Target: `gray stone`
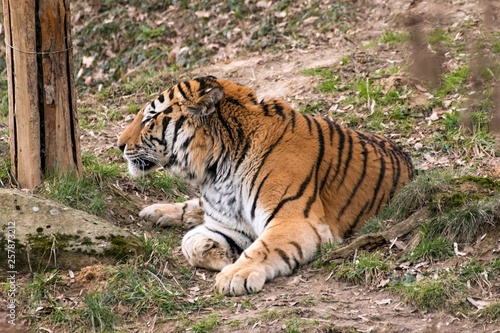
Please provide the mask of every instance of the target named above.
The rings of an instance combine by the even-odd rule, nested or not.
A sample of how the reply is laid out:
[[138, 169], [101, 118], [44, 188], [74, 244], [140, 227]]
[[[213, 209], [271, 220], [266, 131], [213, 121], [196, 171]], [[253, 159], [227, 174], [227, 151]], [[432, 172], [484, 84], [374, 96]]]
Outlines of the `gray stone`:
[[103, 219], [78, 210], [67, 207], [57, 202], [16, 190], [0, 189], [0, 272], [4, 268], [8, 271], [20, 271], [54, 268], [77, 270], [85, 266], [98, 263], [114, 263], [131, 255], [136, 255], [142, 253], [144, 248], [138, 237], [130, 232]]

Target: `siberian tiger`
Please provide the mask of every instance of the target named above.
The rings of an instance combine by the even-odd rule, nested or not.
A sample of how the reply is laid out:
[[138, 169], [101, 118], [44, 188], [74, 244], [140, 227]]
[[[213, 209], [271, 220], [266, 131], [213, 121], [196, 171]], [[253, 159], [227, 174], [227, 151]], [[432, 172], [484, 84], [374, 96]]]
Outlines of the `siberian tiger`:
[[414, 172], [410, 158], [402, 149], [386, 138], [346, 128], [329, 119], [299, 113], [281, 99], [271, 98], [258, 102], [256, 94], [250, 87], [208, 76], [179, 83], [146, 105], [119, 137], [118, 145], [123, 152], [131, 175], [140, 176], [159, 167], [164, 167], [184, 180], [198, 187], [202, 198], [174, 204], [156, 204], [146, 208], [139, 214], [163, 227], [176, 223], [201, 224], [188, 231], [182, 241], [182, 250], [190, 264], [209, 269], [222, 271], [216, 276], [215, 289], [224, 295], [239, 295], [261, 291], [266, 281], [280, 275], [288, 275], [301, 265], [311, 260], [322, 244], [341, 240], [362, 225], [367, 219], [381, 210], [400, 188], [411, 180]]

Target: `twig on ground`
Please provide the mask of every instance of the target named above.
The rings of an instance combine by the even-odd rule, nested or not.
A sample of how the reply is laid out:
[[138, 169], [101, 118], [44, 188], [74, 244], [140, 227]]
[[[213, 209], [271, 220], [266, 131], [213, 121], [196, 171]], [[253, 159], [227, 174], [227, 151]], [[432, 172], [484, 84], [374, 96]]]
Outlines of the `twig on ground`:
[[396, 238], [400, 238], [408, 234], [414, 230], [424, 221], [429, 217], [430, 213], [427, 207], [419, 210], [403, 221], [392, 226], [388, 229], [384, 231], [362, 235], [355, 239], [348, 245], [338, 248], [324, 255], [323, 260], [326, 263], [340, 263], [345, 259], [350, 257], [360, 249], [372, 249], [377, 248], [387, 243], [389, 243]]

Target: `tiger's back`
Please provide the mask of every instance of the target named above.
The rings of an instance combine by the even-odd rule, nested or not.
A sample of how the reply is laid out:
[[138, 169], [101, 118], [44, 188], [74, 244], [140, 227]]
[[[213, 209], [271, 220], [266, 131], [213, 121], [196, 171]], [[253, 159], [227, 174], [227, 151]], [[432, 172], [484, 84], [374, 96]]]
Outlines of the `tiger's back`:
[[[413, 178], [414, 170], [409, 155], [389, 139], [379, 135], [361, 132], [344, 127], [327, 118], [302, 114], [294, 110], [285, 102], [280, 99], [274, 98], [260, 102], [257, 106], [246, 105], [247, 108], [258, 109], [251, 112], [262, 117], [259, 122], [253, 121], [249, 122], [247, 132], [259, 126], [273, 130], [254, 133], [256, 150], [250, 150], [247, 158], [254, 167], [256, 173], [246, 172], [246, 176], [251, 179], [250, 190], [260, 187], [260, 191], [253, 196], [253, 201], [260, 201], [262, 206], [268, 207], [269, 221], [282, 210], [294, 210], [296, 214], [307, 220], [312, 213], [330, 227], [335, 240], [341, 240], [358, 228], [369, 218], [380, 211], [394, 196], [396, 192]], [[262, 161], [261, 165], [255, 166], [255, 160]], [[261, 158], [264, 153], [265, 159]]]
[[[300, 126], [304, 140], [315, 142], [317, 157], [309, 167], [314, 170], [313, 176], [314, 186], [313, 195], [304, 209], [304, 217], [309, 212], [315, 199], [314, 191], [318, 188], [324, 214], [323, 219], [331, 228], [335, 238], [339, 240], [350, 235], [353, 231], [362, 226], [367, 219], [376, 214], [392, 199], [399, 189], [410, 181], [413, 177], [414, 170], [409, 156], [398, 146], [386, 138], [378, 135], [356, 131], [340, 125], [329, 119], [304, 115], [297, 117], [306, 123]], [[299, 139], [297, 146], [306, 149], [313, 149]]]
[[[229, 81], [207, 77], [183, 82], [166, 91], [140, 111], [136, 119], [120, 136], [119, 145], [124, 151], [131, 173], [144, 173], [159, 165], [164, 166], [186, 180], [198, 186], [202, 195], [204, 214], [203, 224], [191, 229], [183, 238], [182, 249], [189, 262], [193, 265], [221, 271], [216, 280], [216, 288], [220, 293], [238, 295], [261, 290], [265, 282], [279, 275], [289, 274], [300, 265], [309, 261], [324, 243], [341, 240], [379, 211], [414, 176], [410, 157], [396, 145], [382, 136], [351, 130], [328, 119], [298, 113], [280, 99], [268, 99], [258, 102], [255, 92], [248, 87]], [[156, 220], [163, 219], [174, 220], [173, 212], [180, 212], [180, 218], [200, 207], [201, 200], [193, 200], [178, 206], [146, 208], [140, 215], [156, 216]]]

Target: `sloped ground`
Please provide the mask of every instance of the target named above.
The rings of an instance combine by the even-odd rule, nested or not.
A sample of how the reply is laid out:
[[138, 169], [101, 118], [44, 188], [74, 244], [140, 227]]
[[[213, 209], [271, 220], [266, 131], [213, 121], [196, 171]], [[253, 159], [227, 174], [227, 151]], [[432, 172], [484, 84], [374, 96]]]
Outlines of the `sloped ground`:
[[[303, 33], [308, 35], [311, 43], [308, 47], [272, 52], [251, 53], [192, 70], [186, 76], [209, 75], [230, 79], [254, 88], [260, 98], [280, 96], [297, 108], [318, 101], [333, 108], [338, 104], [339, 95], [319, 97], [314, 77], [304, 75], [302, 70], [320, 67], [329, 68], [338, 66], [344, 56], [353, 59], [352, 71], [371, 75], [393, 64], [407, 64], [413, 61], [409, 47], [392, 48], [382, 44], [369, 48], [365, 47], [388, 29], [401, 29], [406, 32], [409, 18], [419, 16], [425, 20], [423, 30], [437, 23], [446, 29], [464, 20], [482, 20], [482, 7], [475, 1], [452, 1], [440, 5], [427, 1], [416, 2], [412, 8], [407, 1], [372, 1], [360, 5], [366, 8], [355, 13], [353, 27], [347, 33], [316, 43], [314, 28], [305, 27]], [[329, 274], [309, 267], [305, 267], [293, 277], [279, 278], [267, 285], [261, 294], [234, 299], [234, 304], [227, 309], [205, 309], [194, 315], [202, 320], [215, 313], [219, 314], [221, 319], [214, 331], [226, 332], [247, 331], [276, 332], [284, 331], [347, 332], [355, 331], [364, 332], [495, 332], [495, 324], [476, 323], [472, 320], [438, 312], [423, 313], [406, 304], [394, 294], [378, 289], [345, 284], [329, 279]], [[428, 97], [416, 87], [422, 82], [401, 71], [387, 80], [400, 80], [414, 88], [414, 107], [428, 103]], [[413, 151], [418, 167], [432, 168], [438, 165], [456, 165], [453, 156], [447, 156], [445, 161], [440, 155], [428, 160]], [[202, 288], [191, 293], [193, 297], [202, 297], [208, 293], [215, 275], [201, 270], [208, 283], [197, 275], [194, 282]], [[483, 158], [473, 163], [481, 163], [485, 167], [478, 168], [484, 174], [500, 176], [500, 164], [498, 158]], [[154, 331], [178, 331], [183, 325], [169, 320], [166, 324], [156, 324]], [[411, 150], [417, 141], [402, 139], [395, 133], [394, 138]], [[427, 131], [423, 123], [424, 129], [416, 127], [414, 135], [418, 137], [418, 132]], [[120, 128], [108, 128], [106, 132], [119, 132]], [[355, 110], [342, 110], [338, 107], [337, 112], [355, 112]], [[107, 147], [112, 147], [114, 142], [111, 136]], [[449, 66], [454, 66], [452, 59], [447, 59]], [[433, 66], [425, 62], [422, 66]], [[464, 31], [460, 37], [470, 32]]]
[[[141, 46], [144, 53], [152, 52], [147, 59], [137, 60], [134, 53], [128, 65], [113, 72], [105, 70], [125, 48], [112, 38], [113, 45], [93, 54], [82, 45], [79, 106], [86, 111], [81, 116], [87, 123], [94, 124], [104, 117], [108, 120], [99, 128], [88, 126], [82, 129], [82, 145], [84, 151], [105, 157], [109, 163], [122, 163], [115, 146], [117, 136], [134, 115], [132, 104], [140, 105], [179, 79], [201, 75], [212, 75], [233, 80], [253, 87], [260, 98], [280, 96], [298, 109], [314, 104], [322, 105], [319, 113], [336, 118], [353, 127], [372, 129], [368, 126], [370, 105], [358, 110], [342, 103], [350, 95], [346, 90], [333, 94], [320, 93], [317, 88], [318, 77], [303, 74], [306, 68], [338, 68], [349, 59], [348, 63], [339, 70], [341, 74], [374, 78], [378, 83], [387, 87], [404, 85], [410, 87], [412, 112], [421, 112], [422, 116], [415, 117], [411, 130], [403, 135], [389, 123], [381, 130], [410, 151], [418, 168], [424, 170], [443, 166], [457, 169], [474, 167], [478, 175], [500, 176], [500, 159], [488, 151], [478, 148], [462, 153], [446, 153], [430, 146], [426, 139], [442, 129], [437, 122], [445, 117], [446, 109], [421, 110], [429, 101], [430, 88], [424, 85], [440, 75], [440, 70], [451, 71], [459, 66], [459, 55], [441, 54], [436, 50], [415, 53], [411, 43], [390, 44], [381, 40], [386, 31], [413, 32], [414, 22], [420, 22], [418, 33], [424, 33], [438, 26], [465, 44], [464, 51], [473, 48], [472, 41], [483, 33], [492, 33], [494, 26], [489, 20], [498, 23], [499, 7], [494, 1], [465, 0], [457, 1], [353, 1], [353, 10], [337, 12], [344, 18], [331, 24], [318, 15], [300, 20], [298, 26], [280, 24], [284, 14], [294, 18], [310, 5], [310, 1], [298, 2], [287, 11], [263, 0], [253, 4], [259, 10], [240, 13], [249, 17], [248, 21], [240, 21], [239, 26], [231, 26], [230, 16], [238, 14], [219, 7], [221, 14], [217, 15], [211, 7], [197, 5], [196, 19], [176, 24], [175, 33], [155, 30], [163, 24], [170, 27], [176, 14], [172, 8], [142, 16], [143, 8], [138, 4], [129, 7], [129, 16], [136, 20], [151, 20], [156, 22], [149, 31], [149, 38], [155, 39], [159, 35], [158, 45]], [[194, 271], [180, 299], [195, 302], [201, 299], [213, 304], [177, 317], [166, 317], [156, 310], [123, 323], [120, 331], [161, 332], [195, 331], [234, 332], [457, 332], [498, 332], [498, 324], [440, 311], [420, 311], [405, 302], [396, 294], [382, 289], [383, 285], [360, 286], [336, 281], [327, 270], [308, 265], [290, 277], [280, 277], [269, 283], [260, 294], [228, 299], [218, 303], [211, 290], [215, 275], [202, 269]], [[145, 192], [131, 180], [123, 178], [118, 185], [132, 197], [135, 207], [117, 208], [113, 218], [118, 224], [153, 237], [159, 233], [182, 235], [182, 230], [157, 231], [136, 220], [139, 207], [161, 201], [162, 192]], [[67, 285], [57, 291], [58, 298], [76, 303], [81, 302], [80, 292], [103, 287], [108, 277], [105, 273], [89, 277], [88, 272], [97, 269], [90, 266], [88, 271], [77, 272], [76, 281], [61, 273]], [[75, 34], [87, 29], [83, 22], [113, 19], [99, 16], [99, 2], [95, 1], [84, 7], [77, 3], [74, 10]], [[490, 232], [484, 241], [470, 247], [466, 256], [490, 257], [499, 255], [499, 233]], [[164, 68], [173, 64], [181, 68], [174, 74], [168, 70], [158, 74], [158, 79], [129, 88], [126, 81], [151, 67]], [[175, 280], [176, 268], [185, 264], [178, 247], [173, 251], [180, 259], [164, 272], [165, 281]], [[491, 285], [484, 288], [482, 297], [490, 301], [499, 299], [498, 280]], [[28, 323], [43, 322], [38, 327], [52, 327], [43, 321], [43, 312], [30, 309]], [[205, 66], [192, 64], [200, 45], [206, 47]], [[105, 85], [112, 80], [118, 80], [104, 99], [98, 97], [99, 85]], [[261, 21], [272, 22], [272, 27], [284, 34], [262, 33]], [[216, 34], [200, 33], [196, 25], [203, 20]], [[150, 51], [164, 42], [170, 47], [163, 55]], [[458, 265], [459, 257], [438, 265], [443, 269]], [[457, 93], [446, 97], [450, 105], [463, 96]], [[209, 322], [211, 317], [217, 324], [196, 327], [194, 323]], [[379, 249], [384, 254], [398, 251], [385, 246]], [[329, 2], [324, 0], [317, 7], [325, 12]], [[64, 331], [66, 326], [56, 323], [54, 332]], [[284, 39], [286, 29], [292, 29], [290, 41]], [[389, 73], [395, 63], [402, 69], [395, 73]], [[129, 309], [118, 307], [120, 315], [126, 316]], [[362, 120], [354, 122], [348, 119], [353, 114]], [[349, 21], [349, 28], [343, 28], [339, 22]], [[0, 320], [5, 316], [3, 303], [0, 309]], [[90, 109], [99, 110], [100, 114], [85, 113]], [[193, 42], [187, 49], [182, 47], [187, 41]], [[421, 270], [427, 269], [433, 263], [425, 263]], [[159, 65], [150, 59], [162, 59]]]

